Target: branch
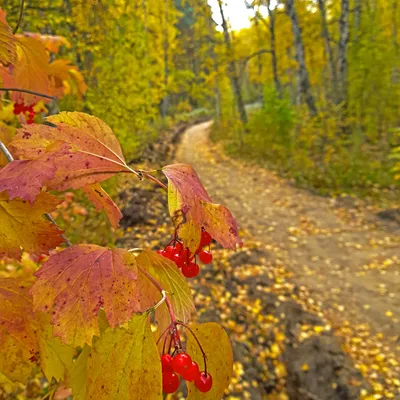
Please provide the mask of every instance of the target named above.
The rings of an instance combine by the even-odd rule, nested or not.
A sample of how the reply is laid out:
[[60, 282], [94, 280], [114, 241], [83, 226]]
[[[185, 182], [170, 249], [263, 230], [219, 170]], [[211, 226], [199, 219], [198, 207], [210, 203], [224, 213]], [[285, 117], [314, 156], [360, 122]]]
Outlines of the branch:
[[14, 36], [15, 35], [19, 27], [22, 20], [23, 13], [24, 7], [24, 0], [21, 0], [20, 12], [18, 21], [16, 26], [13, 31]]
[[[4, 154], [8, 161], [9, 162], [15, 161], [13, 157], [7, 148], [1, 140], [0, 141], [0, 151]], [[51, 215], [47, 213], [44, 213], [45, 217], [51, 222], [58, 228], [59, 228], [55, 221]], [[71, 242], [70, 242], [66, 236], [62, 233], [61, 236], [68, 247], [72, 246]]]
[[159, 185], [161, 187], [166, 190], [168, 190], [168, 187], [163, 183], [153, 176], [148, 173], [148, 172], [141, 170], [137, 170], [136, 172], [141, 176], [139, 176], [142, 180], [142, 178], [146, 178], [153, 181]]
[[47, 98], [52, 100], [56, 100], [57, 98], [56, 96], [52, 96], [29, 90], [25, 89], [13, 88], [0, 88], [0, 91], [13, 91], [17, 92], [26, 93], [38, 96], [39, 97]]

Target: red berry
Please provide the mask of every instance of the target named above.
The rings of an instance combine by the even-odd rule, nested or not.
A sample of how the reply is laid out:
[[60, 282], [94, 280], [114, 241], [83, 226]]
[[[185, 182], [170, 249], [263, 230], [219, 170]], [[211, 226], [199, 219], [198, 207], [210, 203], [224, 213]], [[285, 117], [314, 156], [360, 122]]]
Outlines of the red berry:
[[166, 372], [162, 374], [163, 391], [166, 393], [173, 393], [178, 389], [180, 381], [179, 377], [173, 372]]
[[198, 265], [196, 263], [190, 262], [189, 263], [185, 263], [182, 268], [182, 272], [185, 277], [189, 278], [196, 277], [199, 273], [200, 269]]
[[174, 261], [178, 268], [182, 268], [182, 267], [186, 261], [186, 257], [183, 251], [180, 253], [175, 253], [172, 258], [172, 261]]
[[211, 235], [207, 232], [206, 231], [202, 231], [202, 233], [200, 245], [203, 247], [208, 245], [211, 244], [212, 240], [212, 239]]
[[173, 372], [173, 369], [171, 364], [172, 360], [172, 359], [171, 355], [167, 354], [163, 354], [161, 357], [162, 368], [162, 372]]
[[209, 264], [211, 263], [213, 258], [212, 254], [208, 251], [201, 251], [199, 254], [200, 261], [205, 264]]
[[198, 364], [196, 362], [192, 361], [192, 365], [191, 366], [188, 370], [183, 373], [182, 372], [182, 377], [187, 381], [192, 381], [198, 378], [200, 373]]
[[165, 254], [164, 256], [170, 259], [172, 259], [173, 256], [176, 252], [175, 248], [172, 246], [167, 246], [164, 250]]
[[181, 375], [187, 371], [192, 365], [192, 360], [190, 356], [188, 354], [183, 352], [184, 353], [179, 353], [174, 356], [171, 363], [173, 370], [177, 373]]
[[204, 393], [209, 391], [212, 387], [212, 377], [210, 374], [203, 372], [201, 372], [199, 376], [195, 381], [195, 385], [199, 391], [203, 392]]
[[179, 252], [183, 249], [183, 245], [182, 243], [177, 241], [175, 244], [175, 246], [174, 246], [177, 252]]

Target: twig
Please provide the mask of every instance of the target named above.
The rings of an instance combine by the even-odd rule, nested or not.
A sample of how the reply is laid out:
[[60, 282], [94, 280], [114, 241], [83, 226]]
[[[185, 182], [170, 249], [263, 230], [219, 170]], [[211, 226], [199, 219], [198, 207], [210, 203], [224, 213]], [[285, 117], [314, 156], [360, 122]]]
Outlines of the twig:
[[56, 100], [57, 98], [56, 96], [52, 96], [37, 92], [25, 89], [13, 88], [0, 88], [0, 91], [13, 91], [17, 92], [26, 93], [38, 96], [39, 97], [47, 98], [52, 100]]
[[24, 2], [26, 1], [22, 0], [21, 2], [19, 18], [17, 24], [14, 29], [13, 32], [14, 35], [17, 31], [19, 27], [22, 20], [23, 13], [24, 7]]
[[[2, 141], [0, 139], [0, 151], [4, 154], [8, 161], [9, 162], [15, 161], [12, 155]], [[45, 213], [44, 216], [58, 228], [58, 226], [57, 224], [51, 215], [47, 213]], [[62, 233], [61, 236], [68, 247], [72, 246], [71, 242], [70, 242], [66, 236]]]

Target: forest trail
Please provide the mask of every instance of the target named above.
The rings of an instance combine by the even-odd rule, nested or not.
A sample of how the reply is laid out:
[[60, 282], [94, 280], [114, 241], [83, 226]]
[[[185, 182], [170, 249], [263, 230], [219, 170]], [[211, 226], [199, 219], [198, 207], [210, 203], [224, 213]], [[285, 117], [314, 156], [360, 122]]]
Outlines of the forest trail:
[[386, 221], [378, 217], [375, 210], [350, 197], [326, 198], [314, 195], [309, 192], [292, 186], [287, 180], [277, 177], [274, 173], [259, 167], [245, 164], [225, 156], [218, 146], [212, 143], [208, 137], [211, 121], [194, 126], [186, 131], [176, 154], [176, 162], [190, 163], [194, 166], [213, 200], [227, 205], [237, 219], [240, 229], [244, 231], [245, 241], [248, 234], [269, 252], [273, 265], [285, 268], [291, 276], [290, 280], [297, 286], [306, 288], [310, 296], [303, 301], [312, 309], [321, 310], [319, 314], [332, 325], [339, 335], [352, 335], [367, 339], [365, 332], [372, 337], [376, 335], [387, 349], [396, 353], [400, 348], [400, 300], [399, 296], [400, 276], [400, 225], [395, 221]]

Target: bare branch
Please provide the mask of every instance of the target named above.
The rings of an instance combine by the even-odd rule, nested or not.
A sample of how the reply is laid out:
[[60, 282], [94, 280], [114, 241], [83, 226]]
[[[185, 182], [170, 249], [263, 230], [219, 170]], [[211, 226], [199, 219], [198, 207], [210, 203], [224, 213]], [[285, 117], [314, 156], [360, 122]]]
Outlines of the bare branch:
[[0, 88], [0, 91], [13, 91], [17, 92], [26, 93], [38, 96], [39, 97], [47, 98], [52, 100], [56, 100], [57, 98], [58, 97], [48, 95], [33, 91], [25, 89], [13, 88]]
[[16, 26], [13, 31], [13, 35], [14, 34], [18, 31], [18, 29], [22, 20], [23, 13], [24, 7], [24, 2], [26, 1], [22, 0], [21, 0], [20, 11], [19, 18]]

